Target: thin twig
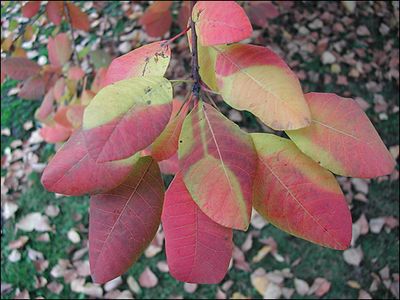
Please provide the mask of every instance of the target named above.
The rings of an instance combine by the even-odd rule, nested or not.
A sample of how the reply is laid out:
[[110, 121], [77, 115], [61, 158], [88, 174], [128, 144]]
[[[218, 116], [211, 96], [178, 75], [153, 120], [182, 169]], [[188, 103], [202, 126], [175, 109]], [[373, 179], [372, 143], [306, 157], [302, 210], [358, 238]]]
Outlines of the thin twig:
[[195, 27], [195, 22], [193, 21], [192, 14], [193, 8], [196, 2], [197, 1], [190, 1], [190, 17], [191, 38], [192, 50], [192, 61], [191, 65], [192, 69], [192, 77], [194, 81], [193, 89], [192, 89], [194, 96], [195, 100], [195, 104], [197, 102], [199, 98], [199, 94], [201, 87], [200, 83], [201, 79], [199, 73], [198, 57], [197, 42], [197, 35]]
[[67, 18], [67, 23], [68, 21], [70, 31], [72, 36], [73, 47], [74, 55], [76, 59], [76, 63], [80, 66], [81, 64], [76, 48], [75, 38], [74, 35], [74, 31], [72, 26], [70, 12], [68, 8], [67, 3], [68, 2], [64, 1], [64, 8], [65, 14]]
[[25, 30], [27, 26], [34, 23], [35, 22], [44, 14], [45, 10], [40, 10], [35, 17], [31, 19], [30, 18], [28, 22], [22, 24], [18, 31], [18, 33], [17, 35], [13, 40], [11, 44], [13, 48], [15, 43], [25, 32]]
[[166, 43], [170, 44], [178, 38], [182, 36], [187, 33], [187, 32], [190, 28], [191, 27], [187, 27], [187, 28], [173, 37], [167, 40]]

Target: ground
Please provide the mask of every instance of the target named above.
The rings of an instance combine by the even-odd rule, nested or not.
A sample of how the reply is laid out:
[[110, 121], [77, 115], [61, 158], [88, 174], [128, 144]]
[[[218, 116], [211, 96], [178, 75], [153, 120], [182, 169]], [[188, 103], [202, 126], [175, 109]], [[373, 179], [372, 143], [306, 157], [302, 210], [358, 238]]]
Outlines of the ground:
[[[310, 286], [318, 276], [331, 283], [330, 289], [320, 297], [335, 299], [358, 298], [367, 293], [374, 298], [390, 299], [398, 297], [399, 247], [398, 225], [391, 226], [384, 222], [378, 231], [374, 227], [374, 219], [388, 217], [399, 218], [399, 189], [398, 174], [388, 177], [374, 179], [367, 182], [368, 190], [361, 193], [356, 183], [344, 178], [340, 179], [350, 205], [354, 223], [364, 214], [368, 222], [369, 232], [359, 237], [354, 245], [362, 250], [363, 256], [358, 266], [350, 264], [344, 258], [343, 252], [327, 249], [289, 235], [269, 224], [257, 229], [252, 225], [247, 233], [235, 231], [234, 242], [239, 252], [233, 265], [223, 282], [218, 285], [201, 285], [193, 292], [165, 272], [160, 271], [159, 263], [166, 260], [164, 250], [151, 257], [144, 256], [122, 276], [122, 282], [118, 287], [119, 291], [130, 290], [135, 298], [192, 298], [237, 297], [262, 298], [251, 275], [260, 267], [268, 273], [287, 268], [291, 275], [281, 285], [294, 291], [293, 298], [320, 298], [316, 295], [303, 295], [300, 287], [295, 285], [295, 278], [305, 280]], [[252, 42], [269, 46], [278, 52], [298, 74], [305, 92], [310, 91], [332, 92], [357, 99], [364, 105], [367, 114], [385, 143], [398, 157], [399, 131], [399, 80], [398, 65], [399, 42], [398, 35], [399, 23], [398, 4], [389, 2], [373, 3], [368, 2], [358, 3], [354, 9], [344, 4], [321, 2], [296, 2], [290, 9], [278, 4], [279, 16], [269, 20], [265, 28], [256, 27]], [[87, 294], [73, 292], [63, 276], [55, 278], [54, 267], [60, 264], [60, 259], [72, 261], [75, 252], [87, 246], [88, 211], [89, 197], [59, 197], [46, 191], [40, 183], [40, 173], [33, 172], [29, 177], [21, 194], [16, 194], [17, 211], [14, 216], [6, 220], [2, 218], [1, 265], [2, 299], [12, 298], [21, 291], [28, 290], [30, 297], [59, 298], [87, 298]], [[8, 79], [1, 85], [1, 155], [16, 140], [26, 140], [39, 124], [35, 120], [32, 129], [23, 129], [26, 122], [34, 120], [33, 115], [40, 102], [17, 99], [17, 95], [9, 95], [18, 82]], [[49, 242], [37, 241], [42, 232], [27, 232], [16, 229], [16, 224], [29, 213], [36, 212], [43, 214], [49, 205], [57, 207], [61, 210], [56, 216], [50, 218]], [[129, 275], [138, 281], [146, 267], [150, 267], [158, 279], [157, 285], [152, 288], [142, 287], [139, 292], [126, 284]], [[10, 259], [10, 242], [24, 235], [30, 239], [19, 251], [22, 257], [14, 263]], [[269, 253], [258, 262], [252, 262], [271, 236], [276, 243], [278, 255]], [[252, 131], [260, 129], [256, 119], [246, 112], [239, 122], [242, 128]], [[45, 163], [54, 150], [54, 146], [42, 144], [38, 152], [40, 163]], [[33, 261], [31, 249], [41, 252], [48, 265], [41, 270]], [[37, 279], [42, 277], [49, 283], [55, 281], [63, 285], [62, 292], [54, 293]], [[244, 271], [237, 262], [241, 251], [250, 268]], [[80, 239], [75, 244], [68, 236], [70, 228], [79, 233]], [[115, 4], [109, 4], [108, 10], [113, 17], [122, 22], [127, 20], [112, 14]], [[76, 266], [88, 259], [86, 253], [75, 260]], [[328, 55], [326, 51], [335, 57], [333, 62], [323, 61]], [[46, 45], [37, 44], [39, 53], [45, 53]], [[2, 199], [3, 195], [3, 178], [10, 170], [2, 168]], [[253, 234], [252, 246], [248, 249], [248, 234]], [[218, 104], [224, 112], [231, 110], [225, 104]], [[84, 275], [80, 276], [90, 283], [90, 278], [82, 267]], [[356, 194], [362, 194], [367, 201], [358, 201]], [[12, 130], [10, 135], [2, 134], [5, 128]], [[230, 280], [234, 283], [229, 287], [223, 284]], [[389, 271], [388, 277], [383, 270], [386, 266]], [[11, 286], [7, 289], [2, 285], [6, 283]], [[391, 284], [397, 285], [397, 293]], [[183, 61], [177, 58], [175, 64]]]

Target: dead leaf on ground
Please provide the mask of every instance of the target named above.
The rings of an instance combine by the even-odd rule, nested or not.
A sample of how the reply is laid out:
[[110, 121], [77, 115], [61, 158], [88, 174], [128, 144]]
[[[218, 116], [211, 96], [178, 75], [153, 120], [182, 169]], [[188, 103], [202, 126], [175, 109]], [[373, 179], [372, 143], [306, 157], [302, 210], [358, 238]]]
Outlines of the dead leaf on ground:
[[42, 232], [47, 231], [51, 231], [51, 226], [50, 228], [48, 217], [43, 215], [42, 214], [38, 212], [33, 212], [35, 213], [30, 213], [25, 216], [16, 224], [16, 228], [20, 229], [21, 230], [30, 232], [35, 230], [36, 231]]
[[149, 288], [155, 287], [158, 283], [158, 279], [154, 273], [153, 273], [149, 267], [146, 267], [146, 268], [142, 273], [139, 278], [139, 283], [142, 287]]

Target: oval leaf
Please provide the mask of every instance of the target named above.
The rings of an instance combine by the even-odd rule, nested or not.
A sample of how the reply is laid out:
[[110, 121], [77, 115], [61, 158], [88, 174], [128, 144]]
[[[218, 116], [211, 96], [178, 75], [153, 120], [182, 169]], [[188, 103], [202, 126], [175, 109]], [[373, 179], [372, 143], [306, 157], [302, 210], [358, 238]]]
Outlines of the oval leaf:
[[50, 21], [56, 25], [60, 25], [61, 22], [64, 15], [64, 2], [62, 1], [48, 1], [47, 5], [46, 6], [46, 12], [48, 17]]
[[59, 33], [53, 38], [49, 37], [47, 48], [48, 50], [49, 60], [51, 64], [57, 67], [61, 67], [68, 61], [72, 54], [72, 50], [71, 41], [66, 33]]
[[249, 224], [251, 212], [252, 185], [256, 166], [256, 156], [250, 136], [212, 107], [200, 102], [185, 119], [180, 137], [178, 153], [181, 163], [184, 181], [191, 195], [202, 211], [214, 221], [224, 226], [236, 229], [246, 230]]
[[189, 108], [190, 100], [185, 103], [179, 101], [174, 99], [173, 104], [173, 111], [171, 115], [171, 119], [163, 131], [157, 139], [152, 143], [151, 148], [151, 155], [154, 159], [158, 161], [162, 161], [167, 159], [173, 156], [177, 151], [179, 142], [178, 142], [181, 129]]
[[22, 15], [27, 18], [31, 18], [37, 14], [40, 8], [41, 1], [28, 1], [22, 8]]
[[88, 32], [90, 28], [90, 22], [88, 16], [83, 12], [82, 12], [80, 8], [74, 4], [70, 2], [66, 2], [67, 6], [70, 15], [71, 23], [72, 27], [76, 29], [82, 30]]
[[214, 222], [201, 211], [191, 197], [183, 181], [182, 174], [178, 173], [170, 185], [165, 196], [165, 202], [162, 214], [162, 223], [165, 235], [165, 242], [167, 259], [170, 272], [175, 279], [185, 282], [204, 284], [215, 284], [220, 282], [224, 277], [227, 272], [232, 253], [233, 246], [232, 241], [232, 229], [224, 227]]
[[259, 46], [239, 44], [223, 47], [214, 47], [218, 52], [216, 67], [216, 74], [219, 91], [226, 102], [233, 107], [239, 110], [248, 110], [258, 117], [267, 125], [277, 130], [296, 129], [308, 126], [311, 118], [309, 109], [305, 100], [303, 94], [299, 81], [296, 76], [282, 59], [270, 49]]
[[149, 36], [154, 37], [162, 37], [166, 33], [167, 33], [172, 23], [172, 17], [170, 12], [170, 8], [172, 4], [172, 1], [156, 1], [150, 6], [149, 6], [139, 21], [141, 25], [143, 25], [146, 32]]
[[37, 111], [35, 115], [35, 116], [38, 120], [43, 121], [50, 115], [53, 110], [54, 98], [53, 88], [51, 88], [46, 94], [43, 100], [41, 105]]
[[54, 123], [46, 125], [39, 130], [40, 134], [47, 143], [57, 143], [66, 141], [70, 136], [71, 134], [71, 130], [55, 122]]
[[33, 61], [26, 58], [18, 57], [12, 57], [6, 59], [2, 62], [2, 66], [6, 75], [7, 75], [13, 79], [18, 80], [24, 80], [30, 77], [39, 73], [41, 69], [39, 65]]
[[281, 138], [271, 134], [252, 134], [253, 141], [258, 155], [257, 173], [254, 182], [254, 193], [253, 204], [255, 209], [270, 222], [279, 228], [291, 234], [326, 247], [343, 250], [349, 247], [352, 233], [352, 224], [351, 215], [343, 194], [333, 175], [306, 156], [289, 140]]
[[324, 93], [310, 93], [305, 96], [311, 110], [312, 120], [311, 126], [303, 129], [292, 131], [286, 131], [289, 136], [304, 153], [319, 163], [324, 167], [339, 175], [366, 178], [370, 178], [390, 174], [393, 170], [395, 166], [395, 162], [370, 121], [359, 105], [352, 99], [340, 97], [334, 94]]
[[204, 46], [227, 44], [240, 41], [250, 37], [252, 33], [252, 28], [249, 20], [245, 12], [242, 7], [233, 1], [197, 1], [193, 9], [192, 18], [195, 23], [196, 32], [198, 36], [200, 44]]
[[109, 190], [119, 185], [128, 175], [132, 170], [134, 163], [138, 158], [138, 155], [129, 158], [124, 160], [104, 163], [96, 163], [89, 155], [86, 147], [82, 131], [76, 131], [71, 137], [60, 149], [45, 169], [41, 179], [43, 185], [47, 190], [61, 194], [70, 195], [95, 194]]
[[134, 169], [127, 179], [118, 187], [105, 193], [92, 196], [90, 202], [89, 235], [89, 258], [92, 277], [95, 283], [103, 283], [115, 278], [127, 271], [130, 266], [136, 261], [153, 239], [159, 227], [164, 196], [164, 185], [156, 162], [149, 157], [143, 157], [135, 164]]
[[150, 145], [163, 130], [167, 124], [170, 117], [172, 106], [172, 87], [170, 82], [166, 79], [162, 77], [151, 76], [149, 77], [137, 77], [120, 81], [112, 85], [107, 86], [100, 91], [85, 109], [83, 121], [83, 127], [85, 130], [85, 137], [89, 152], [93, 159], [99, 162], [121, 159], [128, 157]]
[[18, 94], [18, 96], [24, 99], [33, 100], [37, 100], [43, 97], [45, 93], [45, 89], [46, 85], [44, 78], [40, 75], [36, 75], [31, 77], [24, 81], [22, 86]]
[[145, 45], [113, 60], [110, 65], [107, 71], [105, 81], [105, 86], [121, 80], [139, 76], [163, 76], [168, 68], [171, 54], [171, 49], [166, 43], [166, 41], [160, 41]]

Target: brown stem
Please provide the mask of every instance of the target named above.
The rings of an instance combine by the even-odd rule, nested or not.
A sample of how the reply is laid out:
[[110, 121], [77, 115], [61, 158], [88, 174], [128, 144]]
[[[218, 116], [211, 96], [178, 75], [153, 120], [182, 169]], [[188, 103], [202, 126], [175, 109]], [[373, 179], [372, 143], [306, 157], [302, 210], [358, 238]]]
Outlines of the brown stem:
[[74, 31], [72, 26], [70, 12], [68, 8], [67, 3], [68, 2], [64, 1], [64, 9], [68, 24], [69, 24], [69, 28], [72, 36], [73, 47], [74, 55], [76, 59], [77, 64], [80, 66], [81, 64], [76, 48], [75, 38], [74, 35]]
[[192, 60], [191, 64], [192, 70], [192, 77], [194, 81], [193, 89], [192, 89], [195, 100], [198, 100], [201, 87], [200, 83], [201, 81], [199, 73], [198, 57], [197, 44], [197, 36], [195, 26], [195, 22], [193, 21], [192, 14], [193, 8], [196, 2], [197, 1], [190, 1], [190, 23], [191, 33], [192, 55]]

